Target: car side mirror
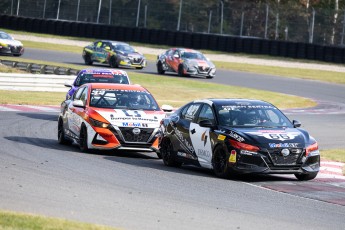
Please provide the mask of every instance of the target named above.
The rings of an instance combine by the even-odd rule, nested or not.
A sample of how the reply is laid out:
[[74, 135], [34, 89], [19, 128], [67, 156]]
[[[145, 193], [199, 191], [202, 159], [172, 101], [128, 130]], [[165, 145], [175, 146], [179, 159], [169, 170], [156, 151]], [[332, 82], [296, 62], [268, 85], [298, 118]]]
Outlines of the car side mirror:
[[173, 57], [177, 58], [181, 57], [177, 54], [174, 54]]
[[64, 84], [65, 88], [66, 87], [72, 88], [73, 85], [74, 84], [69, 81], [66, 81]]
[[73, 106], [76, 107], [85, 108], [85, 105], [83, 101], [81, 100], [77, 100], [73, 101]]
[[173, 111], [173, 107], [170, 105], [162, 105], [161, 108], [164, 112], [172, 112]]
[[214, 125], [211, 120], [201, 120], [199, 123], [200, 126], [203, 127], [207, 127], [211, 128], [215, 126]]
[[293, 123], [294, 128], [301, 127], [301, 122], [300, 122], [297, 120], [293, 120], [292, 124]]

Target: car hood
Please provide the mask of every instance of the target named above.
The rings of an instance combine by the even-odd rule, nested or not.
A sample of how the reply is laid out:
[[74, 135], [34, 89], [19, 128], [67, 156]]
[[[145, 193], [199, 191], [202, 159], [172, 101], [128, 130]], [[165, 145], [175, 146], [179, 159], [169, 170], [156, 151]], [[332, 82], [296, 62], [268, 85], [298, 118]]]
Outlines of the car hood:
[[214, 66], [214, 64], [210, 61], [205, 60], [201, 59], [188, 59], [185, 58], [183, 59], [185, 63], [186, 62], [195, 66], [200, 66], [209, 67], [213, 68]]
[[135, 52], [126, 52], [120, 51], [119, 53], [126, 56], [134, 58], [143, 58], [143, 55], [141, 53]]
[[225, 128], [225, 133], [229, 135], [231, 138], [236, 140], [240, 142], [244, 142], [250, 144], [269, 149], [271, 148], [288, 147], [300, 148], [304, 148], [315, 141], [308, 133], [308, 132], [302, 129], [298, 128], [269, 128], [271, 129], [263, 128], [264, 129], [256, 128]]
[[20, 41], [7, 39], [0, 39], [0, 43], [3, 44], [11, 45], [16, 46], [21, 46], [23, 45]]
[[94, 109], [95, 111], [108, 121], [114, 126], [123, 127], [133, 127], [154, 128], [158, 128], [160, 125], [160, 121], [165, 117], [165, 113], [162, 111], [155, 111], [133, 110], [110, 109]]

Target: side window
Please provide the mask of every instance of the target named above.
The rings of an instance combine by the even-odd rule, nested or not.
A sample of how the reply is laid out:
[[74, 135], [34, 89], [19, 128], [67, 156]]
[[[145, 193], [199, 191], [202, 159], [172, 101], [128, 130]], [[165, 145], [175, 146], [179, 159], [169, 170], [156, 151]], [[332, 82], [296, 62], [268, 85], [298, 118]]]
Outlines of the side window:
[[214, 114], [210, 105], [204, 104], [199, 115], [198, 120], [197, 118], [197, 123], [198, 123], [203, 120], [210, 120], [214, 125], [215, 121], [215, 117]]
[[83, 87], [83, 90], [80, 97], [80, 100], [83, 101], [84, 105], [86, 105], [87, 98], [88, 92], [87, 87]]
[[202, 104], [190, 104], [192, 105], [188, 106], [184, 109], [183, 110], [181, 114], [182, 115], [181, 118], [188, 120], [194, 120], [196, 114], [201, 105]]
[[73, 100], [79, 100], [84, 88], [85, 87], [81, 88], [78, 88], [75, 92], [73, 96]]

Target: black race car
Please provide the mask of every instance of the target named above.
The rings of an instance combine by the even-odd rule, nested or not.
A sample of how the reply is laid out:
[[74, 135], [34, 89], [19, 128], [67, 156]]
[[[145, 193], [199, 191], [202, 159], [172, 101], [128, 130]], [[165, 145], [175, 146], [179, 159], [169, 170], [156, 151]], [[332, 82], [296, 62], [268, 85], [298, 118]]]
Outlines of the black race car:
[[95, 62], [111, 65], [109, 66], [115, 68], [122, 67], [126, 67], [139, 69], [143, 69], [147, 64], [146, 59], [142, 54], [136, 51], [133, 47], [128, 44], [123, 42], [104, 40], [100, 40], [94, 42], [88, 46], [84, 47], [82, 55], [86, 65], [91, 65]]
[[294, 174], [298, 180], [311, 180], [317, 176], [320, 166], [320, 156], [316, 140], [300, 127], [301, 123], [295, 120], [291, 121], [277, 108], [271, 104], [263, 101], [242, 99], [206, 99], [191, 102], [180, 108], [168, 117], [163, 119], [161, 127], [162, 135], [159, 147], [164, 164], [168, 166], [180, 166], [184, 164], [192, 164], [213, 170], [218, 177], [226, 178], [237, 173], [288, 174]]

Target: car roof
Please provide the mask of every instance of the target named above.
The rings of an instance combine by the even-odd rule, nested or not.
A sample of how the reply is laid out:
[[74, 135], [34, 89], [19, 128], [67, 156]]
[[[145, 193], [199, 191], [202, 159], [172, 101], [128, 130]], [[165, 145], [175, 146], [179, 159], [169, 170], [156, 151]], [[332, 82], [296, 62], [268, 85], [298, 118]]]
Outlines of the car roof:
[[193, 49], [187, 48], [179, 48], [175, 47], [177, 48], [170, 48], [173, 50], [177, 50], [187, 52], [201, 53], [202, 52]]
[[92, 90], [93, 89], [103, 89], [124, 90], [128, 90], [139, 91], [148, 92], [145, 88], [141, 86], [136, 84], [134, 85], [125, 84], [101, 83], [87, 83], [86, 86], [90, 86]]
[[231, 103], [238, 104], [243, 104], [250, 103], [251, 105], [255, 104], [256, 105], [267, 105], [272, 106], [272, 104], [268, 102], [260, 100], [254, 99], [236, 98], [211, 98], [207, 99], [204, 99], [192, 101], [195, 103], [198, 102], [202, 102], [210, 104], [220, 105], [227, 104], [233, 104]]
[[[126, 45], [130, 45], [127, 43], [119, 41], [107, 40], [99, 40], [102, 42], [106, 42], [119, 44]], [[95, 41], [98, 42], [100, 41]]]
[[92, 74], [96, 73], [94, 74], [102, 73], [117, 74], [121, 73], [122, 75], [126, 75], [128, 76], [127, 72], [123, 70], [117, 70], [119, 69], [113, 70], [115, 69], [84, 69], [80, 71], [79, 74], [88, 73]]

